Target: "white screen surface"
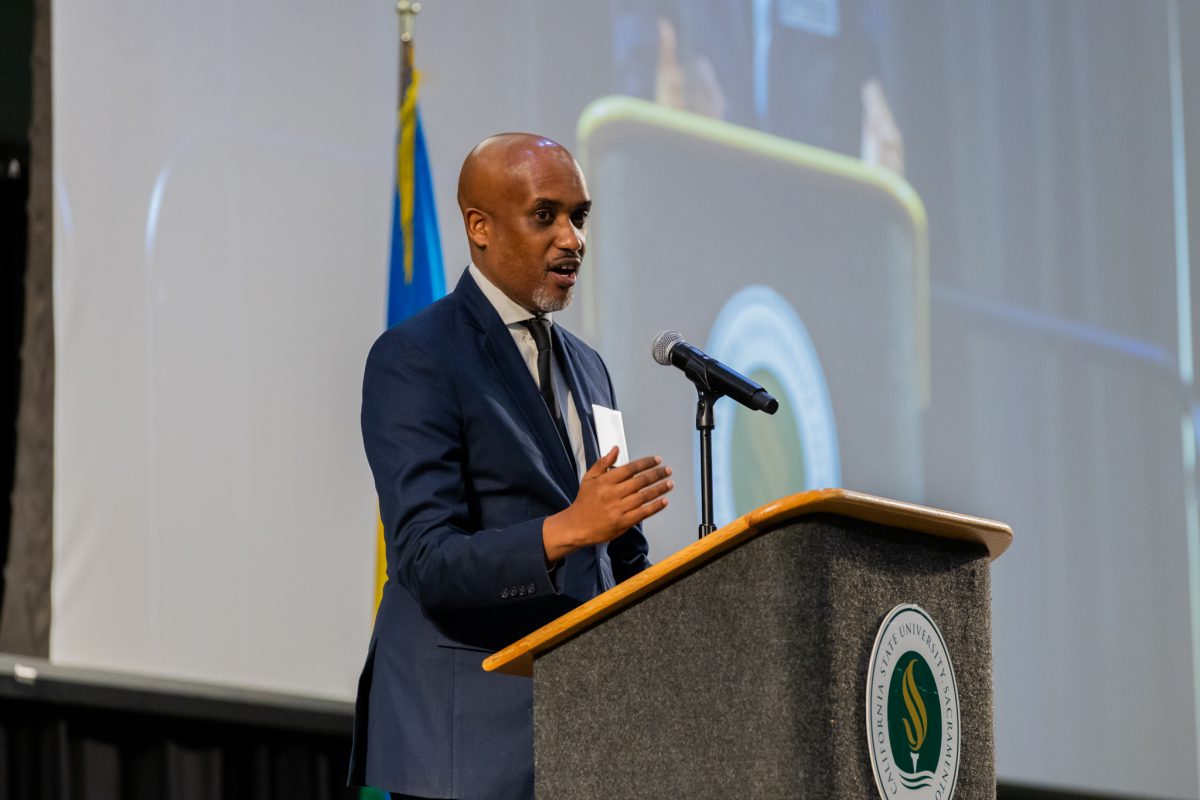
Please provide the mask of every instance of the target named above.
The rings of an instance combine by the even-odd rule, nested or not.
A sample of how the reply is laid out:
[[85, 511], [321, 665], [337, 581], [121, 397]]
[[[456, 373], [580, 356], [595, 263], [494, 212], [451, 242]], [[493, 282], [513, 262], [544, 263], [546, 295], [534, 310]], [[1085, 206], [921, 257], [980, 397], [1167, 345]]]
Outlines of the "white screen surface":
[[148, 2], [118, 10], [112, 5], [59, 6], [54, 16], [56, 231], [56, 477], [52, 657], [57, 662], [237, 683], [349, 698], [371, 620], [375, 502], [356, 427], [361, 363], [382, 322], [389, 212], [394, 38], [367, 7], [212, 4], [166, 6]]

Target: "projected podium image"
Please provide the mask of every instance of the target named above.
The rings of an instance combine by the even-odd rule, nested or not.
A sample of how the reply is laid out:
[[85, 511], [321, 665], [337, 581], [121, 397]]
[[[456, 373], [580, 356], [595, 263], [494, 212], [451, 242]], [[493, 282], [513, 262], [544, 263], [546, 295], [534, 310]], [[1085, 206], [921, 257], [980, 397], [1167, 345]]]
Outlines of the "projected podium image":
[[[697, 458], [691, 430], [694, 397], [669, 370], [646, 369], [650, 344], [659, 330], [669, 329], [763, 385], [781, 401], [779, 414], [769, 420], [719, 404], [714, 435], [716, 522], [721, 525], [777, 497], [802, 489], [842, 485], [915, 502], [923, 498], [921, 417], [928, 386], [928, 281], [925, 215], [918, 197], [903, 179], [855, 159], [711, 119], [628, 98], [606, 98], [587, 108], [580, 123], [579, 151], [596, 205], [581, 296], [584, 335], [605, 355], [623, 408], [631, 450], [651, 447], [685, 475]], [[651, 525], [669, 537], [687, 529], [696, 507], [694, 488], [681, 479], [669, 509]], [[686, 542], [654, 539], [657, 556]]]

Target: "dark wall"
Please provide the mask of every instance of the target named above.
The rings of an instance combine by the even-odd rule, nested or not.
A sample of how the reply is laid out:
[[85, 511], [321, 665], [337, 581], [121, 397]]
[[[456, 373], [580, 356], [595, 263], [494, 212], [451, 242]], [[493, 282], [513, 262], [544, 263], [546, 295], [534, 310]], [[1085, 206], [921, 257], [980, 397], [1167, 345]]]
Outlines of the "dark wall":
[[[24, 282], [27, 255], [29, 146], [28, 140], [32, 103], [32, 74], [31, 65], [33, 6], [32, 0], [11, 0], [0, 5], [0, 567], [7, 562], [15, 454], [15, 428], [20, 378], [19, 354], [24, 317]], [[4, 595], [4, 571], [0, 569], [0, 603]]]
[[23, 143], [27, 141], [32, 102], [32, 84], [31, 61], [33, 10], [32, 0], [8, 0], [0, 6], [0, 143]]

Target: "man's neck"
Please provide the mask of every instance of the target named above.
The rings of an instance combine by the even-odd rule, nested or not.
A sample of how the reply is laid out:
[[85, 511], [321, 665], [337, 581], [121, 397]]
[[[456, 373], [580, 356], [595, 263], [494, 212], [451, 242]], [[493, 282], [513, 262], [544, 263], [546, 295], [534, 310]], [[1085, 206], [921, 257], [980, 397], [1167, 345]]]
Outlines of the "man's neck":
[[528, 310], [507, 295], [486, 276], [478, 266], [471, 262], [468, 268], [471, 275], [485, 296], [495, 309], [506, 326], [519, 323], [532, 317], [537, 316], [552, 323], [552, 317], [550, 313], [541, 314]]

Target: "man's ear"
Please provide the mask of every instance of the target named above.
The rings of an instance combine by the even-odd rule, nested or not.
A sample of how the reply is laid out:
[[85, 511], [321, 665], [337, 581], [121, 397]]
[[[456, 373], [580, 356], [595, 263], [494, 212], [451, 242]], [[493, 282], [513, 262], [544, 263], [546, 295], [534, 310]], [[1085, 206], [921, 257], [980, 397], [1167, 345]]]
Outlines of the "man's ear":
[[464, 218], [468, 239], [474, 246], [481, 250], [486, 249], [490, 238], [490, 219], [486, 213], [474, 208], [468, 208], [464, 214]]

